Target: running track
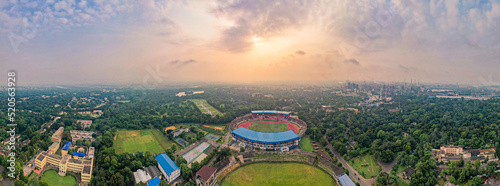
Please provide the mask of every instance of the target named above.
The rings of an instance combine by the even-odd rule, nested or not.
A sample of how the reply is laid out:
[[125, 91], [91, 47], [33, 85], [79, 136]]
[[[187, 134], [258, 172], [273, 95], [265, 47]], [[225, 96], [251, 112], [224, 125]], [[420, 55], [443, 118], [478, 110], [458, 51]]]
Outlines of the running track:
[[288, 130], [293, 130], [297, 135], [299, 131], [299, 130], [298, 126], [294, 124], [286, 122], [280, 122], [264, 121], [247, 121], [245, 122], [240, 124], [238, 127], [243, 127], [248, 129], [251, 125], [253, 123], [264, 123], [281, 124], [286, 124]]
[[153, 135], [157, 141], [162, 147], [165, 151], [166, 150], [160, 141], [159, 141], [155, 135], [152, 131], [151, 129], [150, 131]]

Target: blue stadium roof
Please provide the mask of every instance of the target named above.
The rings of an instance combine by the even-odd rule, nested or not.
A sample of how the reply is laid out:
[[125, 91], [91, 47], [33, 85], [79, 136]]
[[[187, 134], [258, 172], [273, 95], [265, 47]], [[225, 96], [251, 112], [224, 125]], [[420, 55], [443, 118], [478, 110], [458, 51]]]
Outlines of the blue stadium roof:
[[356, 184], [351, 180], [347, 174], [345, 174], [343, 175], [338, 178], [342, 186], [356, 186]]
[[265, 132], [259, 132], [255, 131], [242, 127], [241, 127], [231, 132], [236, 135], [247, 140], [248, 140], [256, 142], [265, 143], [279, 143], [289, 141], [296, 139], [300, 138], [299, 137], [296, 133], [291, 130], [280, 132], [271, 133]]
[[159, 177], [156, 177], [152, 179], [147, 182], [148, 186], [156, 186], [160, 184], [160, 180]]
[[69, 141], [67, 141], [63, 147], [62, 150], [68, 150], [70, 147], [72, 143]]
[[267, 110], [259, 110], [255, 111], [251, 111], [252, 114], [275, 114], [288, 115], [292, 112], [281, 111]]
[[72, 155], [74, 156], [85, 157], [86, 155], [86, 153], [73, 152]]
[[158, 162], [161, 167], [162, 167], [166, 174], [170, 176], [172, 172], [180, 168], [164, 153], [158, 154], [155, 158]]

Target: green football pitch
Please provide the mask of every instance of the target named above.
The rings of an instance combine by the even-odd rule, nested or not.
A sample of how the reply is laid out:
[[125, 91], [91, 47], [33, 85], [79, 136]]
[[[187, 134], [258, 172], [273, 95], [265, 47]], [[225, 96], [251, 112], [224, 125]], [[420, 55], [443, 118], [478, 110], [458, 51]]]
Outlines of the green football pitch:
[[336, 185], [334, 180], [325, 172], [315, 167], [309, 165], [297, 163], [256, 163], [244, 166], [237, 169], [227, 175], [222, 182], [222, 186], [268, 185]]
[[288, 129], [287, 124], [283, 124], [265, 123], [261, 123], [255, 122], [251, 124], [249, 128], [251, 130], [262, 132], [278, 132], [287, 131]]
[[114, 144], [115, 149], [115, 153], [118, 154], [127, 152], [129, 153], [142, 152], [161, 153], [166, 151], [161, 147], [169, 148], [175, 143], [169, 139], [156, 129], [147, 130], [121, 130], [117, 131], [117, 133]]

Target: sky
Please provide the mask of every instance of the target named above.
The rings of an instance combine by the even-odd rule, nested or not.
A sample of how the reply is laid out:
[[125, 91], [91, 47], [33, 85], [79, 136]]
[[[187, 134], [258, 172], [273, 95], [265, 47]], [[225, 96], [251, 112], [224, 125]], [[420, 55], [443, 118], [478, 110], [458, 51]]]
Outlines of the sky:
[[349, 81], [399, 82], [412, 80], [424, 83], [438, 83], [500, 85], [500, 1], [474, 0], [467, 1], [451, 0], [281, 0], [274, 1], [260, 0], [245, 1], [231, 0], [175, 1], [133, 0], [0, 0], [0, 69], [17, 71], [19, 83], [34, 84], [144, 83], [151, 84], [170, 82], [318, 82]]

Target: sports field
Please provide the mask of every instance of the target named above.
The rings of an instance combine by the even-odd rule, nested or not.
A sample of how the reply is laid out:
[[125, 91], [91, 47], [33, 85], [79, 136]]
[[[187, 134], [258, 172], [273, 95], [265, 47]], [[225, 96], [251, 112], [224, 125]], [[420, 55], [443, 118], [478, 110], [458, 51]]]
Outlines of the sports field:
[[204, 142], [202, 143], [185, 154], [184, 153], [183, 157], [188, 163], [189, 164], [199, 156], [207, 149], [212, 145], [205, 142]]
[[116, 138], [114, 143], [115, 151], [118, 154], [128, 152], [128, 153], [143, 152], [160, 153], [165, 152], [164, 148], [166, 149], [171, 147], [175, 143], [171, 141], [159, 131], [156, 129], [150, 129], [152, 130], [146, 129], [148, 130], [121, 130], [117, 132]]
[[214, 117], [217, 115], [222, 115], [222, 113], [213, 107], [209, 104], [208, 103], [205, 99], [190, 99], [198, 108], [203, 114], [208, 114]]
[[299, 144], [302, 150], [307, 151], [313, 152], [314, 150], [314, 149], [311, 142], [310, 138], [306, 137], [302, 137], [299, 143]]
[[299, 132], [299, 128], [297, 125], [287, 122], [267, 121], [247, 121], [242, 123], [237, 127], [243, 127], [247, 128], [251, 130], [262, 132], [280, 132], [289, 130], [293, 130], [296, 134], [297, 133]]
[[381, 167], [373, 156], [369, 154], [367, 154], [360, 157], [353, 158], [352, 160], [347, 161], [360, 175], [367, 179], [373, 178], [377, 176], [381, 171], [382, 169]]
[[308, 165], [297, 163], [256, 163], [244, 166], [237, 169], [227, 175], [222, 182], [222, 186], [230, 186], [253, 185], [325, 185], [336, 185], [334, 180], [325, 172], [315, 167]]
[[41, 181], [48, 184], [50, 186], [73, 186], [77, 185], [77, 182], [75, 177], [71, 175], [61, 176], [54, 170], [49, 170], [45, 172], [44, 173], [39, 181]]

